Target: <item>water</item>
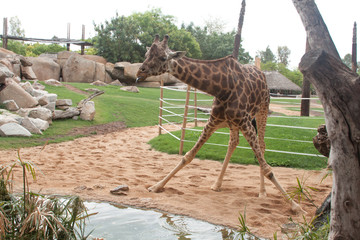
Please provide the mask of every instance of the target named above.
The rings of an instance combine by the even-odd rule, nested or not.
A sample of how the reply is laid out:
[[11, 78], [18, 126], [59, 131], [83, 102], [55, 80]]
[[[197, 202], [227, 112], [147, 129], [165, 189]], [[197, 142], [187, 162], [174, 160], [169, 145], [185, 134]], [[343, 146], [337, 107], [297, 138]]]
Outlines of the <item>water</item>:
[[221, 239], [225, 240], [242, 239], [239, 234], [228, 228], [211, 224], [207, 222], [194, 219], [188, 217], [159, 212], [160, 211], [137, 209], [108, 203], [86, 202], [89, 214], [98, 212], [98, 214], [91, 216], [88, 221], [86, 227], [87, 232], [94, 230], [91, 235], [92, 237], [103, 238], [107, 240], [172, 240], [176, 239], [181, 240], [196, 240], [200, 239], [213, 240], [217, 240]]

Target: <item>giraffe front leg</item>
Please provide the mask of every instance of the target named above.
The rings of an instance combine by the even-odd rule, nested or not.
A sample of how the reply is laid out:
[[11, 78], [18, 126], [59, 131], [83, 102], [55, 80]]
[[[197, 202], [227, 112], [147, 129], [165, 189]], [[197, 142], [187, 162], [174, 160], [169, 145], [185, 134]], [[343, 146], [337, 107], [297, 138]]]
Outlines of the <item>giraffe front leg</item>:
[[156, 192], [161, 192], [166, 184], [175, 174], [192, 161], [194, 157], [189, 157], [188, 154], [185, 154], [185, 156], [183, 158], [175, 168], [164, 178], [156, 184], [148, 188], [148, 191], [158, 193]]
[[226, 170], [231, 157], [239, 142], [239, 130], [230, 130], [230, 135], [227, 153], [223, 163], [222, 169], [216, 181], [212, 186], [211, 189], [215, 191], [220, 191], [220, 190], [224, 176]]
[[197, 142], [190, 151], [186, 153], [182, 159], [178, 164], [166, 177], [156, 184], [151, 187], [147, 189], [151, 192], [158, 192], [162, 191], [164, 187], [171, 178], [179, 171], [193, 160], [197, 153], [203, 145], [208, 139], [216, 129], [216, 128], [212, 127], [211, 120], [211, 118], [204, 128], [202, 133]]
[[264, 182], [264, 174], [261, 168], [260, 169], [260, 186], [259, 197], [262, 198], [266, 197], [267, 195]]

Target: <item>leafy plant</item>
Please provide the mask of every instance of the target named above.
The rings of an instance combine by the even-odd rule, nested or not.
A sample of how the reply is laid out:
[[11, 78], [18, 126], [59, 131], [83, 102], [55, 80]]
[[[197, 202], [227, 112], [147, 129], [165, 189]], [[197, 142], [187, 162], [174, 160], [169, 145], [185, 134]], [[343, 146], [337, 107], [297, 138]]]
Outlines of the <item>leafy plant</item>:
[[[20, 150], [18, 150], [17, 160], [12, 164], [8, 166], [0, 166], [0, 239], [87, 239], [91, 233], [85, 236], [85, 220], [90, 216], [87, 212], [87, 210], [80, 198], [76, 196], [65, 199], [61, 199], [54, 197], [49, 197], [30, 192], [27, 175], [31, 174], [33, 180], [36, 180], [36, 172], [34, 164], [28, 161], [22, 161], [20, 154]], [[20, 165], [22, 172], [22, 180], [23, 190], [21, 195], [17, 196], [12, 191], [14, 182], [13, 181], [14, 169]]]
[[291, 199], [297, 198], [298, 201], [301, 202], [301, 200], [306, 199], [317, 209], [318, 209], [318, 206], [315, 205], [311, 194], [309, 190], [315, 191], [319, 191], [316, 188], [309, 186], [306, 185], [306, 179], [304, 179], [304, 174], [301, 179], [301, 180], [297, 177], [296, 176], [297, 182], [297, 186], [293, 187], [292, 186], [292, 191], [289, 192], [289, 195]]

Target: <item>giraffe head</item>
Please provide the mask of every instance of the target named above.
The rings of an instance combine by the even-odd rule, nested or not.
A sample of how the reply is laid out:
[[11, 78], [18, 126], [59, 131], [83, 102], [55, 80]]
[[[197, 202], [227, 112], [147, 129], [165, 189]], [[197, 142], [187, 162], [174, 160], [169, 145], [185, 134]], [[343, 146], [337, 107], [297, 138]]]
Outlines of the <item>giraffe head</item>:
[[160, 42], [159, 39], [159, 35], [156, 35], [155, 39], [151, 47], [147, 47], [147, 51], [145, 55], [145, 60], [139, 69], [136, 75], [137, 79], [136, 80], [144, 81], [148, 76], [154, 76], [163, 74], [169, 70], [169, 63], [173, 60], [179, 59], [184, 56], [186, 52], [180, 51], [176, 51], [178, 52], [173, 51], [168, 48], [168, 42], [169, 36], [165, 35], [164, 39]]

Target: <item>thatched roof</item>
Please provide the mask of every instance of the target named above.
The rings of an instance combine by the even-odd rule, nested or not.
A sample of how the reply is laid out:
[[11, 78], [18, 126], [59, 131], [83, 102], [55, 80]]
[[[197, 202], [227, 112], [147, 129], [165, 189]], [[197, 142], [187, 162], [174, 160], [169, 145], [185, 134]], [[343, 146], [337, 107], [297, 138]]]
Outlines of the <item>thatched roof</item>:
[[301, 91], [301, 88], [284, 76], [278, 72], [276, 71], [265, 71], [264, 73], [266, 77], [268, 86], [270, 90], [274, 90], [285, 91], [283, 90], [290, 91]]

